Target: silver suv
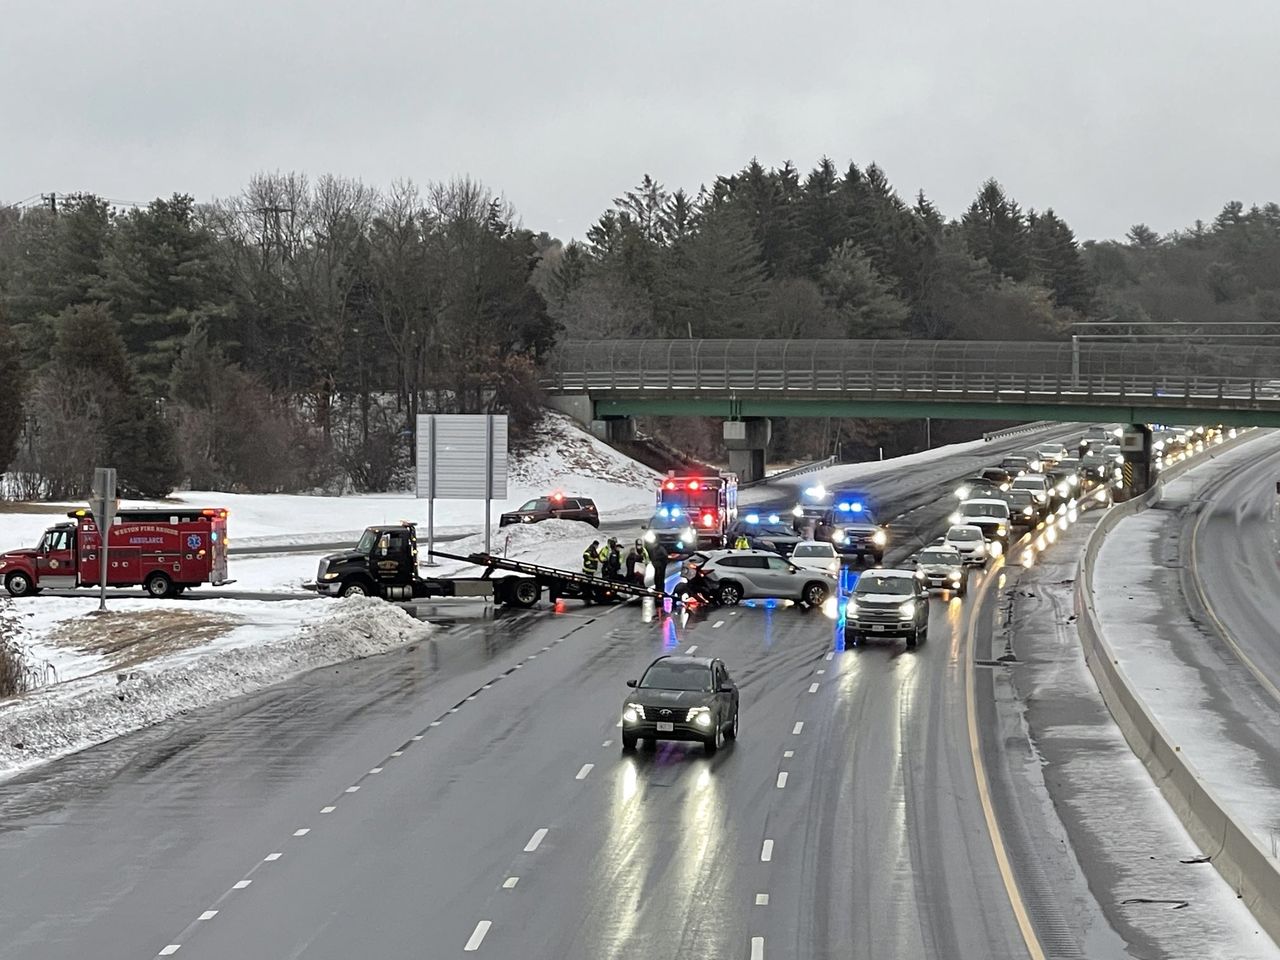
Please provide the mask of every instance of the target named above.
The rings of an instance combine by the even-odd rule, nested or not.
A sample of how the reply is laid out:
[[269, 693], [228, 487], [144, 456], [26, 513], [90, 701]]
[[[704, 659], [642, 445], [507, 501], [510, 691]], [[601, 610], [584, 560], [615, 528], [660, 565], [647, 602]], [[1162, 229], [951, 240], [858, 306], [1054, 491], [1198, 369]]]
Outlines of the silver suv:
[[760, 550], [718, 550], [695, 554], [686, 564], [686, 578], [702, 592], [714, 597], [722, 604], [733, 605], [744, 599], [758, 598], [787, 599], [817, 607], [837, 592], [838, 584], [836, 577], [825, 571], [804, 569], [770, 551]]

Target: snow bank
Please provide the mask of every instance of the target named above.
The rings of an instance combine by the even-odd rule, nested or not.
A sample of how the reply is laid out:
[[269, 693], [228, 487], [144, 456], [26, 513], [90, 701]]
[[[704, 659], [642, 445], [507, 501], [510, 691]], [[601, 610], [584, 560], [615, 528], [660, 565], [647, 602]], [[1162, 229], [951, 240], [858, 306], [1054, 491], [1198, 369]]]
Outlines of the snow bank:
[[[583, 550], [594, 540], [604, 542], [607, 536], [583, 521], [549, 520], [534, 524], [511, 525], [494, 531], [491, 546], [493, 554], [563, 569], [580, 570]], [[440, 549], [453, 555], [463, 556], [484, 551], [484, 534], [477, 534], [463, 539], [440, 545]], [[481, 568], [450, 560], [440, 560], [438, 568], [423, 567], [424, 575], [444, 576], [475, 575]], [[420, 545], [420, 560], [426, 563], [425, 545]]]
[[[169, 719], [175, 715], [275, 684], [303, 672], [339, 662], [381, 654], [408, 643], [426, 640], [432, 629], [395, 606], [376, 599], [356, 597], [343, 600], [255, 604], [255, 615], [274, 618], [274, 629], [263, 629], [260, 623], [244, 624], [211, 644], [119, 673], [97, 673], [42, 689], [0, 704], [0, 773], [6, 774]], [[208, 605], [225, 615], [235, 615], [235, 602], [219, 600]]]

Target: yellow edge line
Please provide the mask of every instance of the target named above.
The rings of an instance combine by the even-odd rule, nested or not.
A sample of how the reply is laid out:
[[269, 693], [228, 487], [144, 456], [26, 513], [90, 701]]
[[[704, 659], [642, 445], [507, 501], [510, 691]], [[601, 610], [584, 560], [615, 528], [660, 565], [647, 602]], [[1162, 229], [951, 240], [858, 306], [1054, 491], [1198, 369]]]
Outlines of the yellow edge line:
[[[969, 627], [965, 641], [967, 649], [964, 654], [965, 668], [965, 696], [969, 741], [979, 797], [999, 871], [1022, 937], [1032, 960], [1046, 960], [1046, 955], [1038, 939], [1024, 903], [1010, 862], [993, 806], [978, 734], [975, 704], [974, 643], [977, 615], [982, 603], [975, 602], [969, 618]], [[990, 570], [984, 588], [993, 581], [997, 573], [1006, 563], [1003, 555]]]
[[[1190, 550], [1188, 561], [1191, 575], [1199, 601], [1213, 623], [1219, 635], [1230, 647], [1236, 656], [1247, 668], [1275, 700], [1280, 701], [1280, 690], [1253, 661], [1235, 639], [1229, 630], [1216, 613], [1205, 591], [1199, 574], [1196, 556], [1199, 531], [1210, 510], [1202, 509], [1192, 526]], [[1216, 491], [1222, 490], [1220, 482]]]

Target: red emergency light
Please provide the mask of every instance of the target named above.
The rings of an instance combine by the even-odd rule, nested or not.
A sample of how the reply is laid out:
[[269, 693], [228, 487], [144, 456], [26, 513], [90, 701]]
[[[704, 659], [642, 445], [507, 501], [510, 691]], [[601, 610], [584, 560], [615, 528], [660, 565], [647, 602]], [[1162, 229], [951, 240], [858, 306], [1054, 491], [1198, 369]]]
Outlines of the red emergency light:
[[715, 525], [716, 519], [713, 513], [708, 512], [702, 515], [702, 525], [707, 528], [711, 528]]
[[564, 500], [564, 494], [556, 492], [551, 495], [551, 499], [558, 502]]
[[694, 491], [699, 490], [701, 485], [698, 480], [692, 480], [688, 482], [687, 487], [689, 490]]

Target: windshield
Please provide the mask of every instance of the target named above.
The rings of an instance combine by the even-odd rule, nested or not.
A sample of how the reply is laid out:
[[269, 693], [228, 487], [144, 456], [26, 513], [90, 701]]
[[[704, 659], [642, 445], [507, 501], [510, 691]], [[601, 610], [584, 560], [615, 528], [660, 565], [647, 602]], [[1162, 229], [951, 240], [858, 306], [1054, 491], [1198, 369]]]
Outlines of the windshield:
[[797, 546], [793, 552], [793, 558], [825, 558], [829, 559], [835, 556], [834, 548], [828, 544], [803, 544]]
[[519, 508], [519, 511], [533, 511], [537, 509], [538, 505], [538, 499], [534, 499], [526, 502]]
[[961, 542], [976, 541], [982, 539], [981, 531], [968, 529], [963, 527], [953, 527], [948, 532], [946, 539], [957, 542]]
[[1011, 467], [1023, 467], [1027, 466], [1029, 462], [1028, 458], [1022, 457], [1010, 457], [1004, 459], [1002, 462], [1002, 466]]
[[712, 690], [710, 670], [706, 664], [686, 663], [672, 663], [665, 661], [660, 661], [650, 666], [639, 684], [639, 688], [707, 692]]
[[366, 529], [362, 535], [355, 548], [357, 552], [366, 555], [371, 554], [377, 541], [377, 535], [375, 531], [371, 529]]
[[890, 577], [865, 572], [859, 579], [854, 594], [881, 595], [889, 594], [898, 595], [912, 592], [910, 579], [902, 576]]
[[755, 536], [768, 535], [794, 537], [795, 533], [791, 525], [778, 522], [761, 522], [753, 524], [748, 523], [741, 526], [739, 532], [748, 536]]
[[961, 565], [961, 560], [959, 554], [953, 551], [937, 550], [926, 550], [919, 554], [918, 562], [924, 564], [955, 565]]
[[1004, 518], [1008, 516], [1008, 507], [1002, 503], [967, 503], [962, 506], [962, 512], [964, 516], [977, 517]]
[[1047, 484], [1045, 478], [1041, 476], [1035, 476], [1033, 477], [1024, 477], [1016, 479], [1013, 483], [1013, 489], [1020, 489], [1032, 491], [1043, 491]]
[[1018, 507], [1022, 507], [1029, 506], [1032, 502], [1033, 498], [1029, 490], [1020, 489], [1010, 490], [1010, 500], [1013, 506]]

